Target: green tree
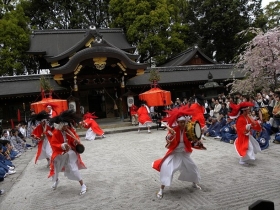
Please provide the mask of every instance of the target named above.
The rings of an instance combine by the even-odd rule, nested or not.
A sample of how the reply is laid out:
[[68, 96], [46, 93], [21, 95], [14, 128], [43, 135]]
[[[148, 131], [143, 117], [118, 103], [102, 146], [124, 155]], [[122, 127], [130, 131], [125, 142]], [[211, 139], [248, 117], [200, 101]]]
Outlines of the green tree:
[[275, 27], [280, 25], [280, 1], [273, 1], [275, 2], [270, 2], [265, 8], [264, 10], [265, 16], [266, 17], [268, 21], [266, 26], [267, 26], [268, 29], [271, 29]]
[[213, 58], [219, 62], [224, 62], [226, 63], [231, 62], [240, 46], [249, 40], [245, 39], [236, 38], [237, 33], [246, 29], [252, 25], [257, 17], [261, 14], [261, 0], [257, 0], [253, 1], [249, 0], [190, 0], [187, 15], [191, 29], [197, 33], [197, 42], [199, 46], [208, 56]]
[[29, 45], [29, 39], [28, 18], [24, 16], [23, 8], [18, 4], [15, 9], [9, 12], [6, 12], [0, 20], [0, 67], [1, 65], [0, 71], [0, 75], [7, 75], [22, 74], [25, 70], [25, 66], [27, 66], [28, 61], [28, 57], [26, 53], [28, 49]]
[[109, 13], [112, 18], [112, 27], [118, 27], [123, 29], [127, 36], [129, 42], [136, 46], [137, 50], [140, 55], [140, 62], [150, 62], [152, 58], [157, 64], [164, 62], [169, 55], [173, 52], [179, 52], [186, 48], [186, 42], [189, 32], [189, 28], [182, 23], [182, 13], [177, 3], [179, 2], [183, 4], [186, 1], [166, 0], [151, 0], [147, 1], [139, 0], [111, 0], [110, 3]]
[[109, 0], [98, 0], [94, 1], [86, 0], [67, 0], [69, 1], [61, 0], [27, 0], [23, 2], [23, 6], [25, 10], [25, 14], [31, 19], [31, 27], [39, 29], [75, 29], [88, 28], [93, 22], [97, 28], [106, 27], [108, 26], [109, 17], [108, 12]]
[[0, 19], [2, 18], [5, 13], [13, 10], [15, 6], [18, 1], [16, 0], [0, 0]]

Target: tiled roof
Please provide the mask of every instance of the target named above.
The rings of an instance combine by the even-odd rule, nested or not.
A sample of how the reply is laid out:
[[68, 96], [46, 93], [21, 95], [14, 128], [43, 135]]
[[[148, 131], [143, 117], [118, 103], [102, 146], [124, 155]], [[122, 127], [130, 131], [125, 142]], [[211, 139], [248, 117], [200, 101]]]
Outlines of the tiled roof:
[[[160, 79], [159, 84], [186, 83], [190, 83], [200, 81], [207, 81], [209, 72], [213, 75], [213, 80], [230, 80], [243, 78], [245, 76], [240, 72], [235, 70], [233, 65], [217, 64], [210, 65], [183, 66], [169, 67], [161, 67], [155, 68], [159, 71]], [[148, 85], [152, 83], [149, 81], [150, 73], [150, 69], [147, 69], [143, 75], [137, 76], [132, 78], [127, 81], [127, 86], [133, 86]]]
[[195, 47], [192, 47], [176, 55], [168, 60], [162, 65], [160, 67], [180, 66], [182, 66], [184, 65], [194, 57], [197, 53], [200, 54], [201, 58], [202, 58], [208, 61], [209, 63], [213, 64], [217, 63], [203, 53], [199, 48]]
[[61, 55], [70, 51], [77, 46], [83, 46], [88, 39], [93, 36], [97, 35], [101, 35], [103, 39], [111, 45], [117, 48], [128, 52], [134, 49], [127, 41], [125, 35], [121, 29], [98, 29], [94, 30], [86, 29], [70, 29], [68, 30], [36, 30], [32, 31], [30, 38], [30, 47], [27, 53], [34, 54], [40, 54], [40, 53], [44, 54], [47, 60], [57, 56]]
[[[42, 75], [30, 75], [24, 76], [26, 75], [22, 75], [20, 76], [16, 76], [0, 77], [0, 97], [3, 96], [12, 95], [29, 94], [40, 93], [40, 79]], [[49, 79], [50, 85], [53, 87], [54, 91], [63, 90], [65, 90], [65, 88], [61, 87], [53, 80], [52, 76], [48, 75], [44, 75], [45, 78]]]

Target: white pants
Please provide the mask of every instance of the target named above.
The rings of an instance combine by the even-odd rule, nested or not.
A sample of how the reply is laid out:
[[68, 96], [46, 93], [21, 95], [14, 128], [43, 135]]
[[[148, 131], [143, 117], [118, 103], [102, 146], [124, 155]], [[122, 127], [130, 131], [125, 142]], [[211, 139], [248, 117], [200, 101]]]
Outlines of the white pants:
[[152, 122], [147, 122], [143, 124], [142, 125], [139, 121], [139, 128], [147, 127], [150, 128], [152, 124]]
[[200, 179], [200, 175], [197, 167], [189, 155], [191, 154], [184, 151], [180, 151], [182, 152], [174, 152], [166, 158], [162, 164], [160, 171], [160, 178], [162, 185], [169, 186], [170, 186], [173, 178], [173, 174], [177, 171], [179, 170], [181, 172], [178, 178], [179, 180], [184, 181], [199, 183]]
[[252, 135], [249, 135], [249, 142], [248, 149], [246, 155], [246, 156], [240, 158], [240, 161], [242, 161], [255, 160], [255, 154], [262, 151], [261, 150], [259, 143], [256, 140]]
[[96, 133], [91, 130], [93, 129], [89, 128], [86, 133], [85, 139], [90, 141], [95, 139], [96, 135]]
[[50, 159], [52, 155], [52, 150], [49, 142], [48, 139], [44, 139], [43, 142], [42, 148], [39, 158], [38, 156], [38, 160], [40, 160], [48, 158]]
[[58, 177], [59, 172], [61, 172], [62, 168], [65, 167], [64, 175], [69, 179], [78, 181], [82, 180], [78, 167], [77, 160], [78, 162], [78, 157], [76, 153], [72, 150], [69, 150], [68, 152], [63, 155], [59, 155], [55, 158], [54, 163], [54, 171], [55, 173], [52, 179], [54, 181], [55, 181], [59, 178]]

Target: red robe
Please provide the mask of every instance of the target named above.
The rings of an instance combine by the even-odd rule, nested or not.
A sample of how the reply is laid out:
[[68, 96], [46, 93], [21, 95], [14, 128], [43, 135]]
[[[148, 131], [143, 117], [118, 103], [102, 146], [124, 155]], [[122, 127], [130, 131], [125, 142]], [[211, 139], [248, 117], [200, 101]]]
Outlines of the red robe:
[[[42, 124], [40, 124], [33, 130], [32, 134], [32, 138], [33, 137], [37, 139], [40, 139], [42, 134], [44, 134], [47, 138], [50, 143], [50, 140], [52, 136], [51, 131], [52, 133], [51, 127], [48, 125], [46, 125], [46, 130], [44, 133]], [[38, 148], [35, 160], [35, 165], [42, 151], [43, 141], [44, 140], [39, 140], [38, 143]]]
[[137, 114], [138, 107], [133, 104], [130, 108], [130, 114], [133, 115]]
[[149, 123], [147, 122], [152, 122], [152, 120], [150, 116], [149, 117], [149, 113], [146, 107], [147, 106], [141, 106], [138, 110], [137, 112], [138, 116], [138, 121], [142, 124]]
[[[257, 121], [253, 121], [247, 116], [246, 118], [244, 115], [240, 115], [237, 120], [236, 122], [237, 138], [235, 141], [235, 146], [238, 153], [241, 157], [245, 157], [249, 146], [249, 136], [244, 134], [246, 133], [246, 126], [247, 124], [251, 124], [251, 128], [257, 131], [261, 131], [262, 129], [260, 125]], [[246, 120], [247, 118], [247, 122]]]
[[[155, 161], [154, 161], [152, 166], [155, 170], [160, 171], [161, 166], [164, 161], [176, 148], [179, 145], [180, 141], [180, 130], [179, 126], [176, 127], [172, 129], [174, 129], [176, 133], [176, 137], [175, 138], [170, 144], [168, 148], [168, 150], [164, 157]], [[190, 153], [192, 152], [192, 148], [191, 143], [187, 138], [185, 134], [184, 133], [183, 138], [185, 146], [185, 151]]]
[[56, 111], [52, 109], [51, 113], [48, 114], [50, 114], [50, 118], [56, 117], [58, 115]]
[[95, 120], [91, 118], [88, 118], [84, 120], [84, 124], [85, 122], [84, 127], [87, 128], [91, 128], [93, 132], [100, 136], [104, 134], [104, 132], [99, 126]]
[[200, 124], [201, 128], [205, 127], [205, 117], [204, 119], [205, 108], [199, 104], [197, 103], [195, 103], [191, 105], [191, 108], [196, 110], [194, 114], [192, 116], [192, 120], [193, 122], [198, 121]]
[[[65, 151], [63, 150], [61, 146], [64, 142], [64, 139], [61, 131], [59, 130], [54, 129], [53, 134], [53, 135], [50, 142], [53, 153], [52, 154], [50, 168], [50, 172], [48, 177], [50, 177], [54, 175], [54, 159], [59, 155], [63, 155]], [[75, 151], [75, 146], [74, 141], [76, 140], [66, 134], [66, 137], [68, 141], [67, 143], [68, 143], [73, 151]], [[82, 160], [80, 156], [80, 154], [76, 153], [78, 157], [78, 168], [81, 169], [86, 169], [86, 167]], [[75, 135], [79, 140], [79, 138], [76, 132], [71, 128], [68, 129]]]

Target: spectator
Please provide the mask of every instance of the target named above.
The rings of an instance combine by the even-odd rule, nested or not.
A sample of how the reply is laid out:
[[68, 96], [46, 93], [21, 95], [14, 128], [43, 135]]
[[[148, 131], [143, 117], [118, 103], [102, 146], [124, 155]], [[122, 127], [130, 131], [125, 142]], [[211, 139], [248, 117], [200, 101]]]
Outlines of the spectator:
[[233, 143], [237, 137], [236, 129], [235, 120], [232, 119], [228, 117], [226, 123], [221, 129], [221, 141], [228, 143]]
[[221, 105], [218, 100], [215, 100], [214, 112], [214, 116], [218, 119], [219, 119], [219, 113], [222, 106]]
[[215, 116], [213, 117], [212, 118], [212, 122], [210, 126], [209, 127], [206, 132], [206, 136], [214, 137], [218, 138], [222, 138], [219, 136], [221, 135], [220, 132], [220, 125], [217, 118]]
[[222, 115], [226, 117], [228, 112], [228, 110], [226, 106], [226, 103], [222, 103], [221, 106], [221, 108], [219, 112], [219, 115]]

